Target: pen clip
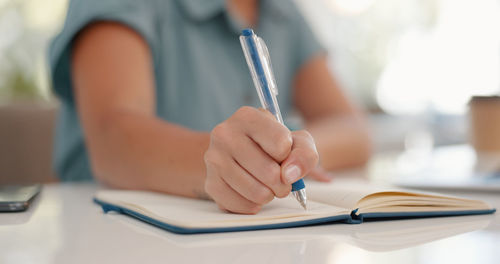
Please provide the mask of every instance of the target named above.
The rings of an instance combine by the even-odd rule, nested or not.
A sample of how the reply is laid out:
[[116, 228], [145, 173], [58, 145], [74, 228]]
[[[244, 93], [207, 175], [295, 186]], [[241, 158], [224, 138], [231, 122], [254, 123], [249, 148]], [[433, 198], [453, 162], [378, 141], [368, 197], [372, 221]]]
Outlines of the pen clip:
[[257, 36], [258, 41], [258, 45], [257, 46], [259, 50], [259, 54], [262, 54], [261, 59], [263, 67], [264, 73], [266, 76], [267, 80], [269, 80], [268, 84], [271, 91], [273, 91], [274, 95], [278, 95], [278, 91], [272, 68], [270, 56], [267, 46], [262, 38], [258, 37]]

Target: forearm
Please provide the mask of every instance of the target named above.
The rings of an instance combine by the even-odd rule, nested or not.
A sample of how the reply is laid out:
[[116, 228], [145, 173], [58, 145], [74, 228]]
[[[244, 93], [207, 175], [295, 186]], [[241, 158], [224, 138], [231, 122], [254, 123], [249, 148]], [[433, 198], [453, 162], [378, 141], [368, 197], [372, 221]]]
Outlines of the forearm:
[[71, 71], [75, 97], [81, 125], [84, 130], [85, 142], [89, 152], [94, 176], [101, 181], [114, 187], [151, 190], [192, 197], [203, 197], [204, 190], [205, 168], [203, 157], [209, 142], [209, 134], [194, 131], [161, 120], [155, 116], [156, 102], [156, 87], [153, 62], [149, 45], [142, 37], [129, 27], [113, 22], [97, 22], [91, 24], [78, 34], [72, 47]]
[[131, 113], [118, 113], [103, 119], [99, 125], [95, 126], [95, 131], [88, 131], [93, 137], [87, 138], [94, 172], [99, 180], [114, 187], [132, 189], [139, 189], [150, 190], [191, 197], [204, 197], [205, 167], [203, 157], [209, 142], [209, 133], [196, 132], [180, 126], [166, 122], [155, 117]]
[[371, 154], [371, 140], [366, 126], [361, 118], [352, 116], [347, 116], [343, 117], [331, 117], [323, 118], [306, 123], [307, 130], [310, 132], [315, 140], [320, 159], [320, 165], [327, 170], [338, 170], [361, 166], [367, 162]]

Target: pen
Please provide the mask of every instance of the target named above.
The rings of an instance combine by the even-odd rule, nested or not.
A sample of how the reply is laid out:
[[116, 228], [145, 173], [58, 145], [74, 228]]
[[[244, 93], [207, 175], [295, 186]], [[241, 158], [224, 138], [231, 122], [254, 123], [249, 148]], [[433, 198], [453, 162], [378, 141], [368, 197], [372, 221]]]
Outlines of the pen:
[[[244, 29], [240, 38], [241, 45], [256, 89], [263, 108], [271, 112], [280, 123], [284, 124], [280, 111], [276, 97], [278, 92], [271, 65], [271, 61], [267, 47], [262, 39], [255, 34], [252, 29]], [[301, 179], [292, 184], [292, 193], [294, 196], [304, 209], [306, 209], [307, 200], [304, 181]]]

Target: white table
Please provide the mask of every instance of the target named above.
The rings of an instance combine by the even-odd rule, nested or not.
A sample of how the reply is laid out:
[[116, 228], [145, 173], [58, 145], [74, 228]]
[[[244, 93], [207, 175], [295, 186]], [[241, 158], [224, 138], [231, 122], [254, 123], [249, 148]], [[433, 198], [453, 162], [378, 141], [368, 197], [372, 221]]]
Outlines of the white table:
[[[41, 194], [31, 208], [25, 213], [0, 214], [0, 264], [41, 263], [247, 263], [431, 263], [499, 263], [500, 255], [500, 214], [489, 215], [362, 223], [358, 225], [335, 224], [300, 228], [260, 231], [194, 235], [177, 235], [125, 216], [116, 214], [104, 214], [100, 208], [92, 202], [92, 196], [99, 187], [93, 184], [54, 184], [45, 185]], [[500, 209], [500, 194], [478, 195], [473, 197], [485, 200]]]

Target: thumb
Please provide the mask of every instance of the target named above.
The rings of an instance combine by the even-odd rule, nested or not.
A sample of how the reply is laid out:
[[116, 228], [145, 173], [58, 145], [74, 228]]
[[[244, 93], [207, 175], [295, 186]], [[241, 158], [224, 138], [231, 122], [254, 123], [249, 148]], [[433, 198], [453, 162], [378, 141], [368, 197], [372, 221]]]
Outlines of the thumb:
[[293, 140], [292, 149], [288, 157], [282, 162], [281, 167], [281, 179], [283, 183], [287, 184], [291, 184], [302, 178], [317, 166], [319, 158], [314, 141], [311, 135], [307, 131], [298, 131], [292, 132], [292, 138]]

